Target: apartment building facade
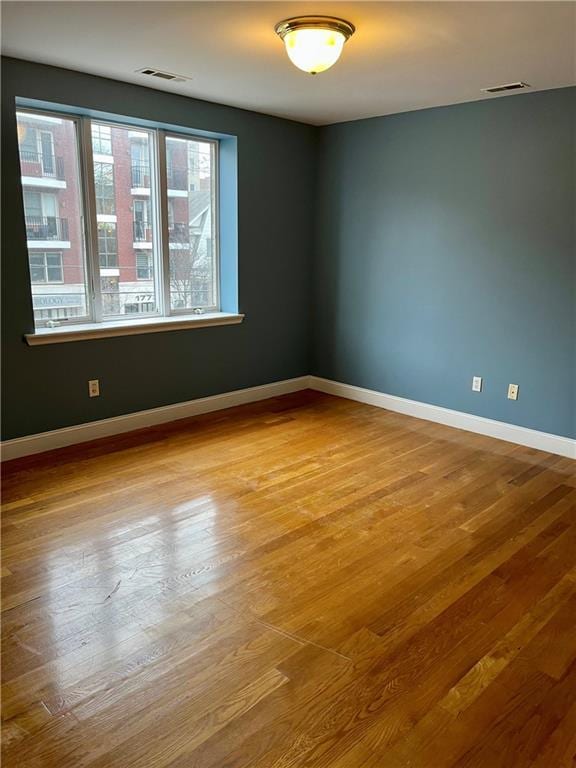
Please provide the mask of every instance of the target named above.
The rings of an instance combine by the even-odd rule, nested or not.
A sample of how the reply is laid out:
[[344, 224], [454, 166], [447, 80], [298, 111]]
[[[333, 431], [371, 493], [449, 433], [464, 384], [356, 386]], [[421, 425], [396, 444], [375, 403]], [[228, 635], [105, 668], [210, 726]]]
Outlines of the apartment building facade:
[[[20, 159], [33, 304], [36, 323], [52, 323], [86, 316], [90, 287], [86, 279], [87, 231], [82, 213], [86, 208], [78, 163], [78, 131], [73, 120], [45, 114], [23, 111], [18, 113]], [[160, 267], [163, 249], [158, 224], [156, 189], [152, 176], [158, 173], [153, 143], [156, 139], [150, 131], [92, 120], [90, 135], [93, 164], [93, 182], [102, 317], [155, 314], [160, 299], [157, 272]], [[214, 232], [214, 173], [210, 143], [171, 135], [166, 137], [166, 198], [170, 268], [169, 299], [173, 310], [212, 307], [215, 302], [216, 266]]]

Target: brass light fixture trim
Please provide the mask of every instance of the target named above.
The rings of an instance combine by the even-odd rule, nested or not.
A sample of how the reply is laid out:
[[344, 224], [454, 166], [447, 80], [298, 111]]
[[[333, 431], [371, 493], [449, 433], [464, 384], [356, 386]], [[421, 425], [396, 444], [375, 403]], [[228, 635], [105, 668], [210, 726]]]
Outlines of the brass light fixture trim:
[[275, 33], [283, 40], [289, 32], [301, 29], [321, 29], [337, 31], [343, 34], [347, 41], [355, 31], [355, 26], [351, 23], [345, 20], [335, 17], [327, 16], [312, 15], [308, 16], [294, 17], [282, 21], [275, 25]]

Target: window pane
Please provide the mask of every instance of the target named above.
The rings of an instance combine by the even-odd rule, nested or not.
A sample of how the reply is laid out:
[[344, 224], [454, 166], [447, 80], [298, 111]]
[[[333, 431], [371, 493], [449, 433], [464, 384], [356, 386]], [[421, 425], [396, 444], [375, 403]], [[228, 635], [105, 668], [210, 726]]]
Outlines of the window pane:
[[36, 267], [31, 267], [31, 279], [32, 283], [42, 283], [46, 282], [46, 277], [44, 269]]
[[29, 255], [31, 281], [34, 283], [42, 282], [46, 282], [46, 276], [44, 254], [38, 253], [34, 253]]
[[[56, 317], [60, 319], [85, 318], [88, 314], [87, 286], [85, 263], [84, 238], [82, 228], [82, 198], [80, 190], [76, 125], [73, 120], [45, 115], [41, 113], [18, 112], [17, 119], [25, 219], [35, 321], [40, 322]], [[60, 261], [47, 262], [47, 248], [57, 248]]]
[[38, 152], [38, 138], [36, 129], [32, 125], [28, 125], [25, 131], [23, 127], [18, 129], [18, 133], [20, 144], [20, 150], [21, 160], [28, 163], [33, 162], [39, 162], [40, 158]]
[[152, 279], [153, 273], [153, 266], [151, 254], [145, 251], [138, 251], [136, 256], [137, 270], [137, 278], [140, 280], [148, 280]]
[[40, 218], [42, 215], [41, 198], [41, 194], [39, 193], [24, 189], [23, 195], [26, 214], [27, 218]]
[[111, 130], [109, 126], [98, 124], [92, 124], [92, 136], [93, 150], [94, 154], [110, 155], [112, 154], [111, 143]]
[[48, 283], [58, 283], [62, 282], [61, 269], [57, 268], [48, 267], [47, 269]]
[[[97, 214], [98, 242], [103, 318], [127, 314], [157, 312], [157, 304], [155, 278], [157, 258], [155, 235], [156, 222], [152, 213], [155, 209], [155, 190], [150, 182], [153, 171], [153, 132], [103, 123], [92, 123], [92, 145], [94, 154], [101, 154], [97, 149], [105, 149], [111, 156], [109, 162], [94, 160], [94, 176]], [[147, 254], [147, 269], [143, 269], [137, 256], [141, 251]], [[105, 137], [106, 145], [101, 144]]]
[[59, 283], [63, 281], [62, 262], [62, 257], [60, 253], [46, 253], [47, 281], [54, 283]]
[[114, 174], [114, 165], [110, 163], [94, 161], [94, 178], [95, 186], [96, 206], [98, 214], [111, 215], [115, 213], [115, 197]]
[[183, 310], [197, 308], [215, 308], [217, 304], [216, 277], [216, 253], [214, 232], [215, 170], [215, 152], [213, 143], [170, 136], [166, 140], [167, 164], [167, 185], [169, 221], [170, 279], [170, 301], [172, 310]]
[[118, 250], [116, 228], [116, 223], [98, 222], [98, 232], [99, 262], [101, 267], [109, 268], [118, 267]]

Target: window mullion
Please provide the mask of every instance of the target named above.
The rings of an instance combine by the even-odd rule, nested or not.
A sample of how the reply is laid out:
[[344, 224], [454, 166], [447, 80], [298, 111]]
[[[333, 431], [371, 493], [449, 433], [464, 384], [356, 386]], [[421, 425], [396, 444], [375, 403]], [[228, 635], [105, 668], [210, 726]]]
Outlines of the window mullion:
[[162, 315], [171, 315], [170, 282], [170, 260], [169, 237], [168, 206], [167, 181], [166, 140], [166, 133], [162, 130], [157, 130], [156, 150], [157, 210], [159, 219], [157, 228], [158, 246], [160, 274], [160, 294], [162, 302]]
[[91, 135], [91, 122], [89, 118], [82, 118], [80, 122], [81, 129], [80, 134], [81, 149], [80, 153], [85, 203], [85, 221], [87, 265], [90, 288], [93, 320], [97, 322], [102, 322], [102, 305], [100, 272], [97, 217], [94, 175], [94, 168]]

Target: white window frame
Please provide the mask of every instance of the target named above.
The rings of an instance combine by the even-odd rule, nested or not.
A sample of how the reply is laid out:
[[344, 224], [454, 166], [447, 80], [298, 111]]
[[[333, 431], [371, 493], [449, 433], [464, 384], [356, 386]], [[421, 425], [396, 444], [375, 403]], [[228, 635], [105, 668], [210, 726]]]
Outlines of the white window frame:
[[[121, 325], [136, 325], [134, 315], [103, 316], [98, 241], [98, 223], [94, 177], [94, 158], [92, 140], [92, 123], [149, 133], [151, 144], [150, 214], [153, 231], [154, 276], [157, 312], [144, 314], [151, 320], [176, 319], [197, 314], [213, 316], [221, 314], [220, 301], [219, 172], [220, 140], [185, 132], [169, 131], [159, 128], [143, 128], [130, 122], [110, 119], [97, 119], [66, 112], [53, 112], [42, 109], [18, 107], [18, 112], [41, 118], [68, 120], [74, 122], [76, 129], [79, 187], [79, 202], [84, 256], [87, 315], [60, 319], [56, 324], [73, 330], [73, 326], [106, 325], [112, 322]], [[213, 282], [214, 304], [197, 308], [171, 309], [170, 290], [170, 262], [166, 142], [166, 137], [211, 144], [211, 210], [213, 250]], [[50, 321], [34, 319], [36, 329], [54, 326]], [[224, 323], [228, 325], [228, 318], [223, 318]], [[30, 278], [30, 291], [33, 284]]]

